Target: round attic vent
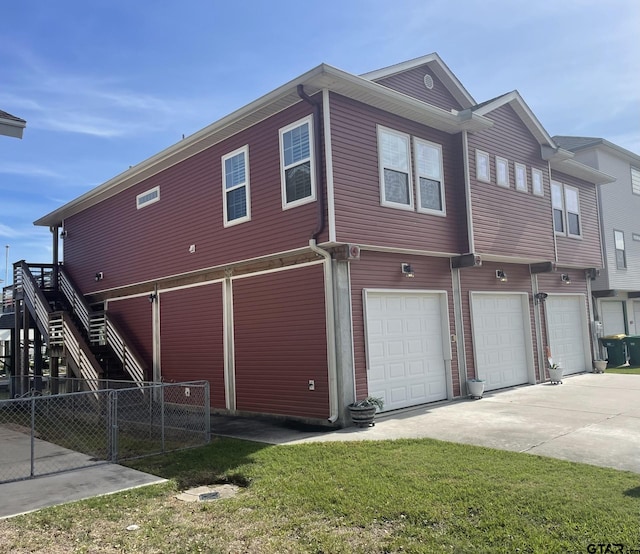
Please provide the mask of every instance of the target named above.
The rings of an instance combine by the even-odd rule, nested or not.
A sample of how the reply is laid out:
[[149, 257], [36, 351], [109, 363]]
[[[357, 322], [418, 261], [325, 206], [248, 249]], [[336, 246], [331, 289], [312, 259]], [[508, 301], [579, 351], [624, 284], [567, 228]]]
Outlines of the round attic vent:
[[431, 90], [434, 86], [434, 82], [432, 76], [428, 74], [424, 74], [424, 84], [427, 89]]

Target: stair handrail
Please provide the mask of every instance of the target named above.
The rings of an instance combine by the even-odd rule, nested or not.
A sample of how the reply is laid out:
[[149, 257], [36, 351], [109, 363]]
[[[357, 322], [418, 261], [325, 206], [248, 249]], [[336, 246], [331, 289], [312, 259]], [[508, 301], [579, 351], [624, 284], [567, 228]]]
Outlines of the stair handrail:
[[122, 364], [124, 369], [136, 382], [140, 383], [145, 381], [144, 367], [136, 350], [129, 345], [115, 323], [111, 320], [106, 312], [91, 312], [89, 306], [84, 297], [80, 294], [62, 267], [60, 267], [58, 274], [59, 287], [75, 313], [84, 325], [90, 341], [94, 344], [106, 344], [113, 350]]
[[51, 312], [50, 306], [43, 292], [37, 283], [26, 262], [21, 261], [14, 264], [14, 282], [17, 290], [22, 290], [23, 298], [32, 312], [35, 316], [36, 325], [45, 338], [45, 342], [48, 342], [49, 334], [49, 316]]
[[99, 376], [101, 369], [100, 365], [86, 343], [83, 337], [77, 330], [78, 329], [65, 311], [52, 312], [50, 319], [51, 331], [50, 344], [54, 346], [62, 346], [71, 357], [80, 371], [80, 376], [85, 379], [89, 387], [93, 390], [98, 390]]

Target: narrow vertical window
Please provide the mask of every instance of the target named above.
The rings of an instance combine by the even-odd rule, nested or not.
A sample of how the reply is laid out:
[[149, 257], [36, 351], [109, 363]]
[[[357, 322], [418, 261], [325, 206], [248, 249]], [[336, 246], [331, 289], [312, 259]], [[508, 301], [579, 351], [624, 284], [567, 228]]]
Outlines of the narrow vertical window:
[[617, 269], [627, 269], [624, 235], [623, 231], [614, 230], [615, 253], [616, 261], [616, 265]]
[[581, 237], [581, 226], [579, 204], [579, 197], [578, 190], [565, 184], [564, 189], [564, 195], [566, 216], [567, 228], [567, 235], [573, 237]]
[[428, 213], [432, 213], [438, 215], [445, 215], [446, 212], [445, 207], [444, 184], [442, 154], [442, 148], [440, 145], [428, 142], [414, 137], [415, 163], [416, 181], [418, 185], [417, 189], [418, 201], [418, 211]]
[[526, 166], [519, 163], [515, 163], [515, 189], [524, 192], [528, 192], [527, 173]]
[[477, 180], [486, 182], [490, 182], [490, 158], [488, 153], [476, 149], [476, 176]]
[[241, 148], [222, 157], [223, 188], [224, 227], [234, 225], [250, 219], [249, 177], [248, 145]]
[[640, 169], [631, 166], [631, 176], [632, 190], [633, 194], [640, 195]]
[[500, 186], [508, 188], [510, 187], [509, 176], [508, 160], [504, 158], [496, 156], [495, 160], [496, 164], [496, 183]]
[[543, 173], [540, 169], [532, 168], [531, 172], [532, 174], [532, 190], [534, 195], [539, 196], [544, 196], [543, 181]]
[[284, 209], [292, 208], [315, 200], [316, 196], [314, 171], [315, 165], [313, 147], [313, 123], [312, 116], [308, 117], [280, 130], [281, 179], [282, 197], [282, 205]]
[[408, 135], [389, 129], [378, 127], [378, 140], [380, 175], [381, 205], [413, 210], [413, 194], [411, 178], [410, 139]]
[[564, 205], [562, 184], [557, 182], [551, 181], [551, 190], [553, 213], [554, 231], [559, 234], [565, 234], [564, 213]]

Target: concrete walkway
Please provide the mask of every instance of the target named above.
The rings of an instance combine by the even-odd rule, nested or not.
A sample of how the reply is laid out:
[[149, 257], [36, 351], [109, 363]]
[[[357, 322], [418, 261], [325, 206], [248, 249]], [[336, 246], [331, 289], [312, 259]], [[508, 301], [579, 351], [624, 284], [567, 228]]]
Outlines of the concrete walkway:
[[[378, 440], [404, 438], [432, 438], [552, 457], [640, 473], [640, 375], [584, 374], [565, 378], [562, 385], [543, 384], [516, 388], [487, 394], [482, 400], [462, 400], [434, 404], [379, 416], [375, 427], [366, 429], [348, 428], [336, 431], [302, 431], [285, 425], [251, 419], [220, 416], [212, 416], [212, 434], [275, 444], [289, 444], [324, 441]], [[0, 519], [49, 506], [165, 481], [154, 476], [113, 464], [103, 464], [84, 469], [17, 482], [0, 484]]]
[[326, 441], [376, 440], [406, 438], [431, 438], [546, 456], [640, 473], [640, 376], [590, 373], [566, 377], [562, 385], [543, 384], [520, 387], [486, 394], [482, 400], [462, 400], [440, 403], [378, 416], [375, 427], [363, 429], [353, 427], [331, 432], [299, 432], [280, 425], [222, 417], [212, 422], [212, 433], [276, 444], [287, 444]]

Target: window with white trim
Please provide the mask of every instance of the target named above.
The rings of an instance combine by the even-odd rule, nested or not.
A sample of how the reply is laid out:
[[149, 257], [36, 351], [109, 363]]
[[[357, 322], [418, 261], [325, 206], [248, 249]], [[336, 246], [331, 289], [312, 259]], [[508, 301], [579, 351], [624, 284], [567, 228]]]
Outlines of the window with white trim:
[[532, 191], [534, 195], [539, 196], [544, 196], [543, 179], [543, 174], [542, 170], [535, 168], [531, 168], [532, 182]]
[[476, 176], [477, 180], [486, 182], [490, 182], [491, 179], [490, 174], [490, 159], [489, 154], [483, 151], [476, 149]]
[[433, 143], [414, 137], [415, 168], [417, 188], [417, 208], [419, 212], [430, 213], [438, 215], [445, 215], [444, 176], [443, 172], [442, 149], [441, 145]]
[[225, 227], [241, 223], [250, 219], [249, 173], [249, 147], [247, 145], [222, 157], [223, 206], [224, 214], [224, 225]]
[[315, 168], [313, 145], [313, 121], [311, 115], [280, 130], [281, 179], [282, 199], [283, 209], [287, 209], [311, 202], [316, 199]]
[[504, 158], [496, 156], [495, 158], [496, 168], [496, 181], [497, 185], [508, 188], [510, 187], [509, 174], [508, 160]]
[[159, 201], [160, 197], [160, 190], [159, 185], [155, 187], [137, 195], [136, 199], [136, 203], [137, 209], [140, 209], [154, 203]]
[[381, 205], [404, 209], [413, 209], [413, 188], [411, 176], [410, 139], [409, 135], [394, 130], [378, 126], [378, 139], [380, 174], [380, 183]]
[[625, 247], [624, 237], [624, 233], [622, 231], [614, 230], [614, 237], [615, 251], [616, 265], [617, 269], [626, 269], [627, 267]]
[[581, 222], [579, 204], [579, 194], [578, 189], [564, 184], [564, 197], [566, 217], [567, 236], [576, 238], [581, 237]]
[[640, 234], [632, 233], [632, 240], [636, 241], [640, 241]]
[[525, 164], [515, 163], [515, 189], [524, 192], [528, 192], [527, 173]]
[[631, 169], [631, 174], [632, 192], [635, 194], [640, 195], [640, 169], [632, 166]]
[[565, 225], [564, 208], [563, 189], [562, 184], [558, 182], [552, 181], [551, 184], [551, 190], [553, 214], [554, 229], [557, 234], [565, 234]]

